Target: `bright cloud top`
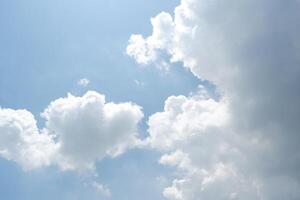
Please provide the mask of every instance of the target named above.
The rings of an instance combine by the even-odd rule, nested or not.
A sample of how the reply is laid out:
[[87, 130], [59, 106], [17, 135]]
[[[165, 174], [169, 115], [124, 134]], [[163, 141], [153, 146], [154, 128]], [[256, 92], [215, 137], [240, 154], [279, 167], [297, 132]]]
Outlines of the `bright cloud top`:
[[200, 0], [182, 0], [173, 15], [163, 12], [151, 19], [153, 34], [148, 37], [132, 35], [126, 52], [139, 63], [146, 64], [159, 61], [161, 52], [169, 54], [172, 62], [179, 61], [200, 79], [208, 80], [216, 86], [221, 95], [221, 99], [217, 101], [210, 97], [200, 98], [196, 95], [191, 97], [178, 96], [169, 98], [165, 103], [164, 111], [151, 116], [149, 122], [149, 136], [146, 140], [150, 146], [163, 150], [162, 164], [176, 166], [180, 173], [171, 186], [165, 189], [164, 194], [167, 198], [177, 200], [216, 199], [253, 199], [276, 200], [287, 199], [291, 200], [300, 198], [300, 179], [298, 171], [300, 154], [299, 143], [300, 96], [299, 92], [300, 78], [300, 59], [299, 55], [300, 45], [300, 2], [296, 0], [288, 1], [280, 0], [246, 1]]
[[134, 146], [138, 140], [137, 125], [143, 116], [140, 106], [130, 103], [122, 103], [118, 104], [105, 102], [105, 97], [99, 93], [90, 91], [81, 97], [77, 97], [70, 94], [67, 97], [58, 99], [50, 103], [41, 116], [46, 120], [45, 126], [42, 130], [38, 130], [35, 119], [31, 113], [25, 110], [0, 109], [0, 129], [1, 135], [0, 152], [3, 157], [21, 164], [26, 169], [31, 169], [52, 164], [57, 164], [62, 170], [84, 170], [93, 169], [96, 161], [101, 159], [106, 156], [113, 157], [123, 153], [126, 149]]

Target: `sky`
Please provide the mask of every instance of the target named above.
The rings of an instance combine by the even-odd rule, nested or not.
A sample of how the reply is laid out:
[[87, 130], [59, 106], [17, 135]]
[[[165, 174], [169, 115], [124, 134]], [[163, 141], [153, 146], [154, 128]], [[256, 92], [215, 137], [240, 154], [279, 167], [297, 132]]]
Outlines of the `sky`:
[[0, 199], [23, 200], [47, 199], [80, 200], [231, 200], [300, 200], [300, 175], [298, 171], [300, 164], [299, 132], [300, 108], [300, 0], [233, 0], [229, 2], [222, 0], [155, 0], [149, 1], [127, 0], [55, 0], [37, 1], [1, 0], [0, 6]]

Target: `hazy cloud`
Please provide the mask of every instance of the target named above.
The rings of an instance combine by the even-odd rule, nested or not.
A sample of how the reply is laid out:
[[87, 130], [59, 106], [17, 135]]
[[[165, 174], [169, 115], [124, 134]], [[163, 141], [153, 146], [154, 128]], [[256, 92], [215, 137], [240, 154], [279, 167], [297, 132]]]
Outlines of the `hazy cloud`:
[[84, 87], [88, 86], [90, 82], [91, 81], [86, 78], [83, 78], [77, 81], [77, 85]]

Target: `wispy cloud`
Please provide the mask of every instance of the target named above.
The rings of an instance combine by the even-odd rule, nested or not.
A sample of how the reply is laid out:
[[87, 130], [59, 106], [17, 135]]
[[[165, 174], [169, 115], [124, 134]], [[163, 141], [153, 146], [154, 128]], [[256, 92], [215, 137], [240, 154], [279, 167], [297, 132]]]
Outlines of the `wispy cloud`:
[[83, 78], [77, 81], [77, 85], [84, 87], [88, 86], [90, 82], [90, 80], [86, 78]]

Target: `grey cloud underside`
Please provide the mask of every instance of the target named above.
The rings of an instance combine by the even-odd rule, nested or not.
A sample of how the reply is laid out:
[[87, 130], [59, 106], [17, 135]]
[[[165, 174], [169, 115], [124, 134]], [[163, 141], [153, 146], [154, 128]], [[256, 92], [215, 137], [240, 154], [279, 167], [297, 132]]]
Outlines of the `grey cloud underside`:
[[[200, 79], [208, 80], [216, 85], [217, 89], [222, 96], [220, 101], [216, 101], [208, 97], [173, 97], [166, 101], [166, 107], [164, 111], [153, 115], [149, 122], [149, 137], [147, 142], [154, 148], [163, 149], [168, 155], [172, 152], [183, 152], [185, 156], [184, 160], [190, 160], [188, 166], [183, 167], [179, 159], [172, 158], [178, 161], [176, 165], [169, 160], [170, 164], [177, 166], [179, 171], [184, 171], [164, 193], [167, 198], [174, 199], [194, 200], [199, 199], [290, 199], [300, 199], [300, 150], [299, 146], [300, 138], [300, 105], [300, 2], [296, 0], [287, 1], [283, 0], [242, 1], [236, 0], [229, 1], [219, 0], [182, 0], [179, 6], [175, 9], [174, 16], [163, 12], [151, 20], [153, 27], [153, 34], [147, 38], [137, 35], [132, 36], [126, 52], [140, 63], [156, 62], [161, 51], [166, 51], [171, 57], [171, 62], [179, 61], [195, 75]], [[226, 108], [226, 122], [220, 124], [224, 117], [213, 117], [218, 106]], [[199, 104], [204, 104], [208, 101], [215, 101], [216, 108], [212, 110], [199, 109]], [[201, 126], [209, 119], [216, 122]], [[142, 46], [144, 51], [138, 51], [137, 46]], [[187, 109], [186, 104], [195, 104]], [[176, 98], [176, 103], [171, 103]]]

